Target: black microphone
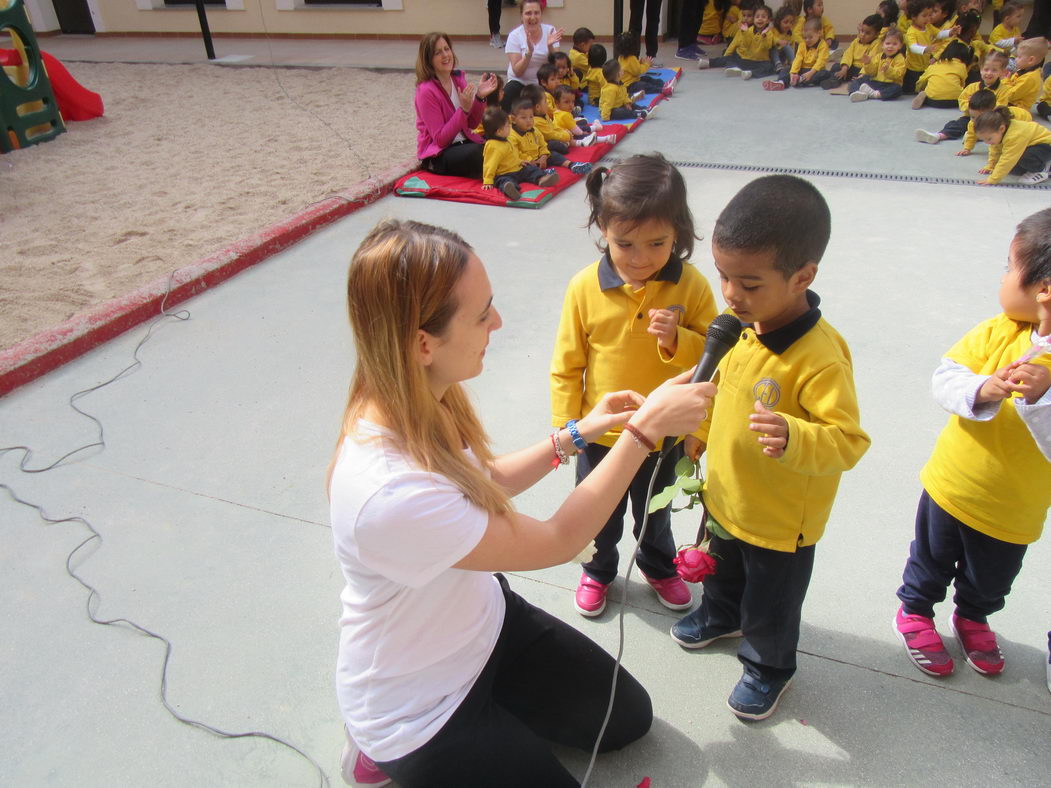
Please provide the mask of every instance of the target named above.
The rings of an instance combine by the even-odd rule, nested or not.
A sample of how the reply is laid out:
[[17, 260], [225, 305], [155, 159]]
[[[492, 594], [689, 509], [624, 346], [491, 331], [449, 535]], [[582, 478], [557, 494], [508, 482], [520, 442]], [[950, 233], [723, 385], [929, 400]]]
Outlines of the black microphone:
[[[694, 383], [709, 381], [713, 377], [720, 362], [739, 340], [742, 332], [742, 324], [734, 314], [725, 313], [714, 317], [707, 330], [705, 347], [701, 358], [690, 381]], [[667, 436], [662, 444], [661, 455], [666, 456], [675, 444], [677, 436]]]

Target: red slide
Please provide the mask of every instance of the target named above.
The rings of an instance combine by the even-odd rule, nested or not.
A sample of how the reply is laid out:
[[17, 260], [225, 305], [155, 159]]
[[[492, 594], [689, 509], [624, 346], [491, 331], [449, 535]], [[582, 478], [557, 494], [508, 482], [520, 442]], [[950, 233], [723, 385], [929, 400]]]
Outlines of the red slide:
[[[82, 121], [100, 117], [104, 114], [104, 105], [100, 95], [85, 88], [77, 82], [61, 62], [46, 52], [41, 52], [42, 58], [60, 111], [65, 121]], [[21, 66], [21, 58], [16, 50], [0, 49], [0, 66]]]

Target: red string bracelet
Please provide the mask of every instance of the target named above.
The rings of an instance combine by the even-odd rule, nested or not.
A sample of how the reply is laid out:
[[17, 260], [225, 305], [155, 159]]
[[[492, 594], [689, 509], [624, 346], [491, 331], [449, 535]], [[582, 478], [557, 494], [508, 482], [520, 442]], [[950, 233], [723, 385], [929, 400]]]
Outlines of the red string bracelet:
[[656, 450], [655, 444], [648, 438], [636, 427], [629, 423], [625, 423], [624, 428], [632, 437], [633, 439], [640, 448], [645, 448], [651, 452]]

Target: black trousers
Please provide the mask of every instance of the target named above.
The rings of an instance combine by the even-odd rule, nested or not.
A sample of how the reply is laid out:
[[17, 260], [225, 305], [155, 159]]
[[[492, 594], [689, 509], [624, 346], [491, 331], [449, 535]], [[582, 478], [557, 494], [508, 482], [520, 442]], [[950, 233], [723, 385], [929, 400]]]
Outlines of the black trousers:
[[[497, 575], [508, 607], [497, 645], [475, 684], [449, 720], [429, 742], [402, 758], [377, 764], [402, 787], [455, 788], [499, 786], [503, 788], [558, 788], [580, 785], [551, 752], [548, 742], [589, 751], [594, 745], [607, 708], [614, 666], [614, 658], [580, 632], [522, 599], [509, 589], [505, 577]], [[646, 690], [622, 667], [618, 674], [616, 700], [599, 751], [618, 750], [644, 736], [652, 725], [652, 705]]]
[[1027, 148], [1010, 172], [1014, 175], [1021, 175], [1026, 173], [1046, 170], [1051, 162], [1051, 144], [1041, 143]]
[[1034, 0], [1033, 5], [1032, 15], [1028, 25], [1023, 35], [1023, 38], [1045, 37], [1051, 37], [1051, 0]]
[[662, 0], [630, 0], [630, 7], [629, 30], [642, 34], [643, 30], [643, 11], [645, 7], [645, 50], [647, 56], [653, 57], [657, 56], [659, 41], [658, 34]]
[[[611, 584], [618, 574], [619, 559], [618, 545], [621, 540], [629, 496], [634, 520], [633, 534], [637, 540], [648, 505], [646, 492], [659, 455], [655, 452], [648, 455], [607, 522], [595, 539], [596, 553], [593, 560], [583, 565], [584, 572], [600, 583]], [[638, 568], [647, 576], [654, 579], [665, 579], [677, 575], [673, 562], [676, 552], [671, 526], [669, 506], [650, 514], [646, 534], [636, 557]], [[578, 485], [610, 451], [609, 447], [593, 443], [577, 456], [576, 479]], [[653, 488], [654, 495], [667, 487], [675, 478], [674, 466], [683, 453], [680, 442], [663, 461]]]
[[502, 8], [502, 0], [487, 0], [488, 20], [490, 34], [500, 34], [500, 27]]
[[425, 164], [427, 169], [439, 175], [449, 175], [480, 179], [482, 175], [483, 145], [469, 141], [451, 145], [439, 154], [426, 160]]
[[697, 34], [702, 18], [705, 0], [680, 0], [680, 9], [678, 25], [678, 48], [680, 49], [697, 44]]
[[793, 553], [772, 550], [756, 546], [738, 539], [726, 540], [713, 536], [709, 550], [717, 559], [717, 571], [703, 580], [702, 621], [714, 629], [726, 631], [742, 630], [744, 637], [737, 655], [747, 672], [763, 681], [786, 680], [795, 673], [802, 605], [811, 579], [816, 546], [800, 547]]
[[923, 105], [934, 108], [953, 108], [958, 106], [958, 99], [933, 99], [926, 97]]
[[735, 67], [752, 72], [753, 77], [757, 77], [768, 76], [774, 73], [774, 67], [772, 61], [768, 60], [760, 61], [744, 59], [735, 52], [728, 56], [720, 56], [709, 59], [709, 68]]
[[944, 135], [948, 139], [953, 140], [962, 138], [964, 135], [971, 119], [969, 116], [965, 115], [947, 122], [942, 129], [940, 133]]
[[957, 614], [969, 620], [985, 623], [988, 615], [1002, 609], [1014, 579], [1020, 570], [1027, 546], [1008, 543], [986, 535], [964, 524], [937, 505], [924, 489], [919, 502], [915, 525], [915, 535], [897, 594], [907, 613], [933, 618], [933, 606], [944, 600], [950, 581], [955, 585], [954, 601]]
[[905, 94], [916, 94], [916, 84], [923, 71], [907, 70], [905, 72], [902, 85], [902, 92]]

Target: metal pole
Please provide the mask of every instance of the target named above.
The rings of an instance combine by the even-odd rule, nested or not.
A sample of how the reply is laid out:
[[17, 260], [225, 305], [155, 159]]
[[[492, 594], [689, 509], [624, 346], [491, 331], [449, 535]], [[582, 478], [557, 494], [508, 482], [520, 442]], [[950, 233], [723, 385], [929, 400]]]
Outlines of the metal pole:
[[623, 0], [614, 0], [613, 5], [613, 30], [614, 36], [618, 36], [623, 32], [624, 26], [623, 22], [624, 8], [624, 4]]
[[207, 56], [209, 60], [216, 60], [210, 31], [205, 11], [204, 0], [195, 0], [196, 9], [205, 46]]

